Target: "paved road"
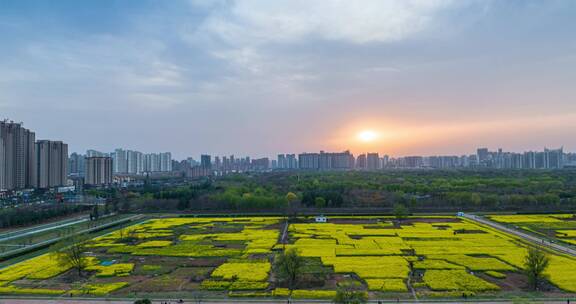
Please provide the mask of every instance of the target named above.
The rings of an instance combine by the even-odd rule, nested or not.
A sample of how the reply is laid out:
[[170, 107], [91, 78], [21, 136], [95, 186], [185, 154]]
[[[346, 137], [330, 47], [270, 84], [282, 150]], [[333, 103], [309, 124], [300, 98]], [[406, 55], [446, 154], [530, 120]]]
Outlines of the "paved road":
[[471, 220], [491, 227], [502, 231], [519, 237], [532, 243], [536, 245], [543, 246], [550, 248], [563, 253], [571, 255], [576, 257], [576, 250], [573, 249], [558, 243], [553, 243], [546, 239], [533, 235], [511, 228], [507, 227], [503, 225], [479, 216], [470, 214], [465, 214], [464, 217]]
[[61, 228], [80, 223], [90, 220], [88, 216], [83, 216], [76, 218], [72, 219], [68, 219], [52, 223], [35, 226], [15, 231], [3, 233], [0, 238], [0, 242], [7, 241], [13, 239], [20, 238], [28, 235], [32, 235], [43, 232]]
[[[57, 237], [52, 239], [51, 239], [25, 247], [17, 248], [9, 251], [5, 251], [0, 254], [0, 260], [6, 256], [10, 256], [21, 251], [32, 250], [35, 248], [37, 248], [52, 244], [60, 240], [63, 237]], [[135, 215], [134, 216], [121, 218], [115, 221], [104, 223], [100, 225], [80, 231], [74, 233], [73, 235], [79, 235], [93, 231], [97, 229], [102, 229], [100, 228], [112, 226], [119, 223], [131, 221], [136, 220], [142, 217], [142, 214]], [[1, 302], [0, 302], [0, 304], [5, 304]]]

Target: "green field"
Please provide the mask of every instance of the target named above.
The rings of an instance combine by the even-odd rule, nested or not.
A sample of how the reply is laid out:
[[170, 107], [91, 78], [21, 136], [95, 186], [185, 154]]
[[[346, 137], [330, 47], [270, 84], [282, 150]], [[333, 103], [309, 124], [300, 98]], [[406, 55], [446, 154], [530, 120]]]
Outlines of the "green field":
[[[389, 217], [367, 217], [330, 217], [327, 223], [315, 223], [312, 218], [300, 218], [292, 220], [284, 244], [280, 241], [285, 219], [274, 217], [227, 218], [162, 218], [154, 219], [90, 240], [88, 244], [86, 258], [89, 264], [84, 275], [80, 276], [70, 266], [58, 262], [54, 253], [45, 254], [0, 270], [0, 294], [26, 294], [137, 297], [149, 296], [200, 297], [285, 297], [291, 293], [284, 282], [279, 281], [273, 265], [276, 256], [283, 250], [296, 248], [305, 261], [296, 286], [290, 295], [295, 298], [333, 298], [339, 283], [352, 280], [373, 298], [411, 298], [413, 290], [418, 297], [458, 297], [463, 296], [502, 297], [526, 294], [526, 279], [521, 271], [528, 246], [516, 238], [460, 218], [445, 216], [411, 217], [399, 220]], [[548, 284], [539, 296], [558, 296], [576, 292], [576, 259], [549, 252]]]

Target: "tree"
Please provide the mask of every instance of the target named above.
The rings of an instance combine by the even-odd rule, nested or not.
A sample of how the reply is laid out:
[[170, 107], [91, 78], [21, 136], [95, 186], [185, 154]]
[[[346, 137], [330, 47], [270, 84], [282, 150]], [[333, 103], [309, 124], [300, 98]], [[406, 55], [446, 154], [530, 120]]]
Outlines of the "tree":
[[125, 198], [123, 201], [121, 209], [124, 212], [129, 212], [131, 208], [131, 202], [130, 200]]
[[315, 207], [318, 208], [324, 208], [326, 205], [326, 200], [322, 197], [316, 197], [315, 200]]
[[368, 295], [365, 291], [361, 290], [361, 285], [356, 282], [346, 281], [339, 284], [336, 295], [334, 299], [334, 303], [349, 304], [357, 304], [366, 303], [368, 299]]
[[86, 247], [85, 243], [86, 239], [78, 236], [71, 236], [64, 239], [55, 245], [55, 252], [58, 263], [62, 266], [67, 267], [71, 267], [77, 270], [79, 276], [82, 276], [83, 272], [88, 265], [88, 261], [86, 258]]
[[294, 248], [287, 250], [283, 252], [278, 256], [275, 264], [276, 272], [280, 281], [287, 283], [289, 289], [293, 290], [298, 280], [302, 270], [304, 263], [304, 259], [299, 255], [298, 251]]
[[110, 203], [107, 199], [104, 206], [104, 214], [106, 214], [106, 215], [110, 213]]
[[393, 214], [394, 212], [395, 217], [399, 220], [406, 218], [408, 216], [409, 212], [405, 205], [399, 203], [394, 205]]
[[178, 200], [178, 204], [177, 206], [178, 210], [185, 210], [189, 208], [190, 206], [190, 200], [186, 197], [182, 197]]
[[294, 207], [294, 203], [297, 201], [298, 197], [295, 193], [291, 192], [288, 192], [285, 197], [286, 201], [287, 201], [286, 208], [286, 217], [288, 221], [288, 217], [293, 213]]
[[298, 198], [296, 194], [292, 192], [288, 192], [285, 197], [289, 205], [296, 201]]
[[544, 272], [548, 266], [549, 262], [549, 257], [539, 248], [533, 247], [529, 249], [524, 261], [524, 270], [528, 278], [529, 287], [533, 290], [538, 290], [539, 285], [542, 280], [546, 278]]
[[94, 220], [98, 220], [100, 215], [99, 214], [99, 207], [98, 204], [94, 205], [90, 218]]

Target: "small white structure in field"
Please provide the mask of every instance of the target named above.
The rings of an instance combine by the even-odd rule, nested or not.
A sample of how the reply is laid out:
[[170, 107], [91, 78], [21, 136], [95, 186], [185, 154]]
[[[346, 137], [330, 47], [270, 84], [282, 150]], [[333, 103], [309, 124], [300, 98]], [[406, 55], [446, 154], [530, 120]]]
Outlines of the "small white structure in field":
[[459, 217], [463, 217], [465, 215], [464, 212], [458, 212], [457, 215]]
[[315, 222], [318, 223], [326, 223], [327, 221], [327, 217], [326, 217], [322, 215], [318, 216], [315, 217]]

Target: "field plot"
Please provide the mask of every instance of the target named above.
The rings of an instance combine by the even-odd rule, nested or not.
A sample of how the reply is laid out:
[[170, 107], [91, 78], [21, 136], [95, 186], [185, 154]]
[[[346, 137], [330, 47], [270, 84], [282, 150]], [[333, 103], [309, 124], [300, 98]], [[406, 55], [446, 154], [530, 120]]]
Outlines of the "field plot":
[[543, 214], [541, 215], [489, 215], [488, 218], [494, 221], [515, 226], [522, 229], [549, 237], [556, 238], [563, 242], [574, 245], [576, 245], [576, 216], [572, 214]]
[[[412, 289], [422, 297], [492, 295], [502, 292], [522, 292], [526, 281], [521, 273], [526, 245], [506, 234], [454, 217], [430, 217], [410, 218], [399, 221], [390, 218], [366, 217], [331, 217], [327, 223], [314, 223], [312, 219], [297, 218], [289, 227], [288, 241], [284, 244], [278, 243], [284, 219], [271, 217], [253, 217], [249, 218], [169, 218], [155, 219], [93, 239], [88, 244], [86, 273], [81, 276], [71, 267], [58, 262], [53, 253], [40, 256], [0, 270], [0, 293], [88, 296], [119, 296], [166, 295], [216, 297], [285, 297], [291, 294], [294, 298], [333, 298], [341, 281], [354, 281], [368, 292], [372, 298], [398, 297], [410, 297]], [[551, 264], [548, 271], [550, 293], [576, 292], [576, 260], [559, 255], [551, 255]], [[278, 280], [273, 266], [275, 257], [280, 251], [295, 248], [305, 259], [297, 287], [291, 292]]]

